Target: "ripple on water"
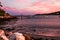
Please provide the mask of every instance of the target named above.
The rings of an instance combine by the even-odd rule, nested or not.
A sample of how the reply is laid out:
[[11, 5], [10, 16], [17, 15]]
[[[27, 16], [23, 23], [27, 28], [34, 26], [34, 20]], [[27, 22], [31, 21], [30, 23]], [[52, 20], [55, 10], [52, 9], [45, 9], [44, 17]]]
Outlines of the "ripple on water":
[[4, 25], [0, 25], [0, 26], [4, 27], [8, 27], [13, 28], [14, 26], [15, 30], [14, 31], [22, 32], [34, 34], [41, 35], [47, 35], [52, 36], [56, 35], [60, 36], [60, 19], [21, 19], [23, 20], [19, 19], [17, 20], [6, 21]]

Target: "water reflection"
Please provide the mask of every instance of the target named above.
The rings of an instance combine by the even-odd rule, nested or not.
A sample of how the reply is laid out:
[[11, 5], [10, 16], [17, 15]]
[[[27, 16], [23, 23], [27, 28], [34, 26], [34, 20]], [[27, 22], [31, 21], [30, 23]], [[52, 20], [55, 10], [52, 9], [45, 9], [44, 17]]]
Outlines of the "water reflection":
[[12, 31], [24, 32], [23, 33], [31, 34], [40, 35], [53, 36], [60, 36], [60, 18], [54, 18], [56, 19], [50, 18], [51, 19], [47, 18], [49, 19], [22, 19], [22, 20], [20, 19], [16, 19], [8, 21], [3, 22], [2, 26], [1, 24], [0, 26], [8, 28], [13, 28], [14, 26], [15, 30]]

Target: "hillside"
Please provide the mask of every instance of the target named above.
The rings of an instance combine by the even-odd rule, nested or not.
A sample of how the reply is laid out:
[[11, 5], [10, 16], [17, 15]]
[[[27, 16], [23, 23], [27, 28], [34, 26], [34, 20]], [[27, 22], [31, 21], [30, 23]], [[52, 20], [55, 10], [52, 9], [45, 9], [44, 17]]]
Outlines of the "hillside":
[[0, 9], [0, 16], [4, 16], [5, 12], [4, 10]]
[[55, 12], [50, 13], [46, 14], [48, 13], [44, 14], [35, 14], [35, 16], [46, 15], [60, 15], [60, 11]]

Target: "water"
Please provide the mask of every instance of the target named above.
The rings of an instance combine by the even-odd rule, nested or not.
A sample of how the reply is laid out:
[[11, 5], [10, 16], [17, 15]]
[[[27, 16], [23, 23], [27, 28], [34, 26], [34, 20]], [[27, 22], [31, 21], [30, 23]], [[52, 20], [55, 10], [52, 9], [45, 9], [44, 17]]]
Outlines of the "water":
[[36, 35], [40, 35], [51, 36], [60, 36], [60, 18], [53, 18], [47, 17], [49, 18], [43, 18], [39, 19], [41, 18], [37, 19], [22, 19], [18, 18], [20, 19], [15, 19], [8, 21], [2, 22], [5, 24], [0, 25], [0, 26], [8, 28], [16, 28], [12, 31], [16, 32], [20, 32], [29, 34], [33, 35], [32, 34]]

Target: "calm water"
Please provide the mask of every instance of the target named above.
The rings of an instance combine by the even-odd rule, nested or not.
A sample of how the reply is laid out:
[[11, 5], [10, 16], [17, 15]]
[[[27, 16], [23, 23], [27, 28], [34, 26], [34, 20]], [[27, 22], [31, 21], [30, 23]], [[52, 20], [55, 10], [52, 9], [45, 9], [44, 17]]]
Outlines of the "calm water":
[[0, 26], [10, 28], [14, 28], [16, 29], [12, 31], [19, 32], [23, 32], [29, 34], [40, 35], [53, 36], [60, 36], [60, 18], [51, 18], [47, 17], [49, 18], [45, 18], [35, 19], [22, 19], [18, 18], [20, 19], [15, 19], [8, 21], [2, 22], [5, 24], [0, 25]]

